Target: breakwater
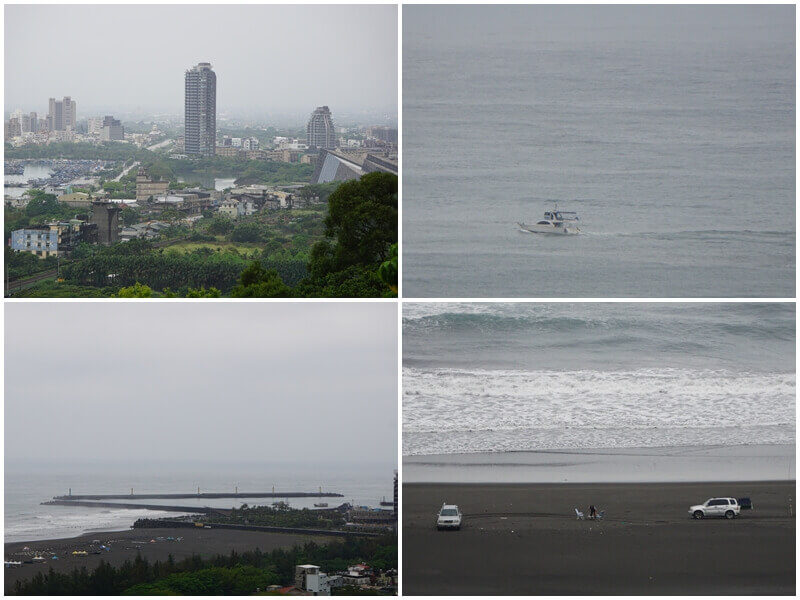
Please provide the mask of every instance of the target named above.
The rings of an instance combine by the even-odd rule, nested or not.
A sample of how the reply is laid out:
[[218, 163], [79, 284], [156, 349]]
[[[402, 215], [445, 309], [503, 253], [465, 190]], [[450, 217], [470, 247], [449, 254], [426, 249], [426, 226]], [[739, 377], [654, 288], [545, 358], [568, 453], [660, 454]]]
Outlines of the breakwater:
[[290, 498], [329, 497], [344, 497], [343, 494], [327, 492], [239, 492], [222, 492], [218, 493], [167, 493], [139, 494], [89, 494], [54, 496], [53, 500], [73, 502], [81, 500], [113, 500], [144, 499], [185, 499], [192, 498], [213, 499], [236, 498]]
[[41, 505], [81, 506], [86, 507], [117, 508], [156, 510], [174, 512], [181, 512], [199, 514], [228, 514], [229, 510], [207, 507], [142, 504], [138, 503], [105, 502], [99, 501], [75, 500], [65, 500], [55, 499], [51, 501], [42, 502]]

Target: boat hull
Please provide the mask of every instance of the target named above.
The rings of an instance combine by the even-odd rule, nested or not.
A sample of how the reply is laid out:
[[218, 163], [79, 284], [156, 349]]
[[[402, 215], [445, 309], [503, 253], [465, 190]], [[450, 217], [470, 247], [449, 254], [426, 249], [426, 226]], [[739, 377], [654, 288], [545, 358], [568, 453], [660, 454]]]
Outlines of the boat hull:
[[565, 226], [557, 227], [553, 225], [537, 225], [539, 224], [527, 225], [524, 223], [518, 223], [521, 232], [528, 233], [546, 234], [553, 235], [577, 235], [581, 233], [580, 228], [573, 226]]

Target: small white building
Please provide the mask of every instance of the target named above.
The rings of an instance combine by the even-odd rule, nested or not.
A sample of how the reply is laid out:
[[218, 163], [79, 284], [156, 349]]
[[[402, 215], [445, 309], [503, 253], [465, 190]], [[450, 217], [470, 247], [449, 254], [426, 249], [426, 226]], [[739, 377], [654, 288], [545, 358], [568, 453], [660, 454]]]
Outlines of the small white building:
[[320, 571], [320, 567], [315, 565], [307, 564], [305, 565], [296, 565], [295, 587], [313, 595], [330, 595], [330, 585], [327, 574]]
[[239, 213], [238, 205], [238, 201], [233, 199], [225, 200], [220, 204], [218, 211], [220, 215], [226, 216], [232, 219], [238, 218], [238, 211]]

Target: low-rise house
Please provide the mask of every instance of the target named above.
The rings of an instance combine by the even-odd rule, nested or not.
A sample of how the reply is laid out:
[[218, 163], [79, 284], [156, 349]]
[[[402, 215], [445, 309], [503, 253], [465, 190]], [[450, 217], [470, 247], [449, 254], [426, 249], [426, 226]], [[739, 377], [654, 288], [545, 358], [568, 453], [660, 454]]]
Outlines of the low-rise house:
[[[331, 585], [331, 578], [325, 573], [320, 571], [320, 567], [315, 565], [306, 564], [296, 566], [295, 577], [295, 587], [311, 595], [330, 595]], [[338, 585], [338, 577], [334, 577], [336, 580]]]
[[238, 218], [238, 200], [232, 199], [227, 199], [222, 202], [219, 207], [218, 212], [222, 215], [234, 219]]

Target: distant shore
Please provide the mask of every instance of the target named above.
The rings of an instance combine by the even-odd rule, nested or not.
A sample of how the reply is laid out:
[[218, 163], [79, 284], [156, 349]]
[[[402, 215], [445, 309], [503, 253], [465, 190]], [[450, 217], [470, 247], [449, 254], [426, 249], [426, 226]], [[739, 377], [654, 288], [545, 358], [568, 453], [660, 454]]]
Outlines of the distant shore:
[[[152, 529], [135, 529], [113, 532], [94, 532], [71, 538], [5, 543], [5, 560], [22, 561], [30, 559], [37, 555], [47, 558], [44, 564], [24, 564], [19, 567], [5, 569], [5, 592], [12, 591], [17, 580], [31, 579], [38, 572], [45, 572], [52, 567], [56, 572], [69, 573], [74, 569], [84, 566], [91, 571], [103, 560], [115, 566], [135, 558], [138, 553], [150, 561], [166, 561], [170, 553], [177, 562], [196, 553], [205, 557], [220, 554], [229, 554], [233, 550], [241, 552], [259, 549], [267, 553], [276, 548], [289, 548], [312, 541], [322, 544], [333, 542], [332, 538], [306, 535], [196, 528], [156, 528]], [[89, 551], [98, 550], [102, 553], [85, 556], [75, 556], [72, 551]], [[99, 540], [101, 545], [110, 546], [110, 551], [101, 550], [94, 540]], [[57, 560], [52, 559], [53, 554], [57, 556]]]
[[[403, 485], [403, 595], [475, 595], [716, 594], [794, 595], [796, 569], [795, 518], [789, 515], [789, 502], [796, 498], [796, 481], [707, 483], [467, 484], [424, 483]], [[687, 508], [714, 496], [751, 497], [755, 507], [734, 520], [716, 519], [692, 520]], [[458, 504], [465, 517], [461, 531], [437, 531], [434, 519], [443, 502]], [[577, 520], [575, 507], [587, 514], [589, 503], [606, 512], [603, 521]]]

